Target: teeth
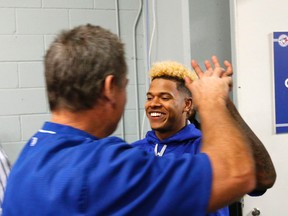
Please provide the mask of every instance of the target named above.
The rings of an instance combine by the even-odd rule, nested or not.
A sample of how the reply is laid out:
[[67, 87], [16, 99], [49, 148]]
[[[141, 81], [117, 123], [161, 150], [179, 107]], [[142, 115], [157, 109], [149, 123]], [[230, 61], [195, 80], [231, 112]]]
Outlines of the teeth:
[[157, 117], [161, 116], [161, 113], [158, 113], [154, 112], [150, 114], [152, 117]]

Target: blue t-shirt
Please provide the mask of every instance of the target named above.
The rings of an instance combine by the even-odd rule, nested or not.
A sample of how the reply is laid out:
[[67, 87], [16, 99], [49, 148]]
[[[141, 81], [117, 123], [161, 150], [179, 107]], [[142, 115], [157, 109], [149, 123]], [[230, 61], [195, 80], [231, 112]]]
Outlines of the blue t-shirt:
[[[199, 154], [201, 146], [201, 139], [202, 135], [201, 131], [196, 128], [193, 123], [186, 126], [177, 133], [163, 140], [159, 140], [154, 131], [148, 131], [144, 139], [132, 143], [131, 145], [142, 149], [149, 153], [154, 154], [156, 148], [156, 152], [160, 152], [163, 147], [165, 148], [162, 157], [166, 157], [173, 154], [177, 157], [183, 156], [184, 153], [188, 153], [194, 155]], [[225, 207], [214, 212], [207, 215], [211, 216], [229, 216], [229, 207]], [[164, 147], [166, 144], [166, 148]]]
[[115, 137], [110, 137], [99, 139], [83, 131], [68, 126], [47, 122], [27, 143], [13, 167], [9, 177], [3, 205], [3, 216], [60, 215], [87, 215], [96, 216], [107, 215], [172, 215], [184, 215], [201, 216], [205, 215], [211, 191], [212, 179], [212, 169], [208, 156], [202, 152], [195, 156], [188, 154], [182, 157], [156, 157], [126, 143], [122, 139]]

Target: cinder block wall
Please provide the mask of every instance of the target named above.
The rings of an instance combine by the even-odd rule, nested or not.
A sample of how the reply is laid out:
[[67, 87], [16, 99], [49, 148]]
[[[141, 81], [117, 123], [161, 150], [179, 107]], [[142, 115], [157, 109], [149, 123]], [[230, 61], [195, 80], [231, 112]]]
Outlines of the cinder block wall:
[[[130, 142], [137, 139], [137, 129], [135, 121], [136, 117], [135, 92], [136, 83], [134, 80], [135, 75], [134, 68], [133, 30], [135, 19], [138, 13], [139, 1], [133, 0], [119, 0], [119, 15], [120, 31], [117, 30], [117, 14], [115, 0], [0, 0], [0, 99], [1, 103], [0, 110], [0, 142], [6, 151], [13, 164], [22, 148], [31, 135], [41, 127], [44, 121], [49, 120], [50, 116], [46, 95], [43, 73], [43, 57], [47, 48], [57, 33], [63, 29], [72, 28], [78, 25], [89, 23], [102, 26], [109, 29], [115, 33], [119, 33], [125, 44], [126, 42], [126, 54], [129, 67], [129, 76], [130, 80], [128, 88], [128, 99], [123, 119], [115, 133]], [[140, 96], [139, 101], [141, 102], [139, 107], [143, 108], [145, 99], [145, 70], [143, 40], [143, 19], [141, 15], [136, 31], [137, 57], [138, 88]], [[142, 120], [143, 109], [140, 114]]]

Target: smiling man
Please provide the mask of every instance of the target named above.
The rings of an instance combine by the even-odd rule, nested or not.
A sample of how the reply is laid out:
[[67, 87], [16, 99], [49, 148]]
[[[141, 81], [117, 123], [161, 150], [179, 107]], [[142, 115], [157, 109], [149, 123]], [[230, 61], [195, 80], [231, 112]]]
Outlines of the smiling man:
[[[134, 143], [132, 145], [140, 148], [150, 153], [160, 157], [170, 155], [172, 154], [178, 156], [182, 155], [185, 153], [196, 154], [200, 152], [200, 147], [202, 134], [200, 130], [197, 129], [193, 123], [189, 123], [188, 119], [191, 115], [193, 111], [193, 105], [191, 92], [189, 90], [185, 85], [184, 77], [188, 77], [192, 80], [197, 79], [197, 75], [181, 64], [177, 62], [169, 61], [165, 61], [154, 64], [150, 71], [151, 82], [150, 87], [147, 93], [147, 99], [145, 105], [146, 115], [149, 120], [150, 126], [152, 130], [148, 131], [145, 138]], [[229, 211], [228, 207], [226, 207], [208, 215], [213, 216], [225, 216], [229, 215]]]
[[155, 155], [159, 156], [172, 152], [185, 153], [183, 152], [195, 153], [199, 151], [199, 146], [201, 138], [201, 132], [192, 124], [188, 124], [187, 120], [193, 109], [192, 96], [190, 91], [186, 87], [183, 77], [186, 76], [193, 80], [197, 78], [196, 74], [194, 74], [182, 65], [176, 62], [167, 61], [154, 64], [150, 71], [151, 82], [150, 87], [147, 93], [147, 100], [145, 106], [146, 113], [152, 130], [148, 132], [145, 139], [138, 141], [133, 144], [135, 146], [139, 146], [149, 152], [155, 152]]

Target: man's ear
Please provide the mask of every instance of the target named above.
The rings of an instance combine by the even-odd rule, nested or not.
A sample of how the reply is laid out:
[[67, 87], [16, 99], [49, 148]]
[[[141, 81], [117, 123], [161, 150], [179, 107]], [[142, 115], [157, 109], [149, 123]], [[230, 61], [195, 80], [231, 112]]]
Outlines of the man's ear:
[[186, 98], [185, 99], [185, 105], [184, 112], [185, 112], [189, 113], [191, 109], [192, 111], [193, 108], [193, 104], [192, 97], [188, 97]]
[[106, 100], [111, 102], [112, 104], [116, 103], [116, 96], [115, 94], [117, 90], [116, 87], [115, 79], [114, 75], [109, 75], [105, 78], [103, 86], [103, 96]]

